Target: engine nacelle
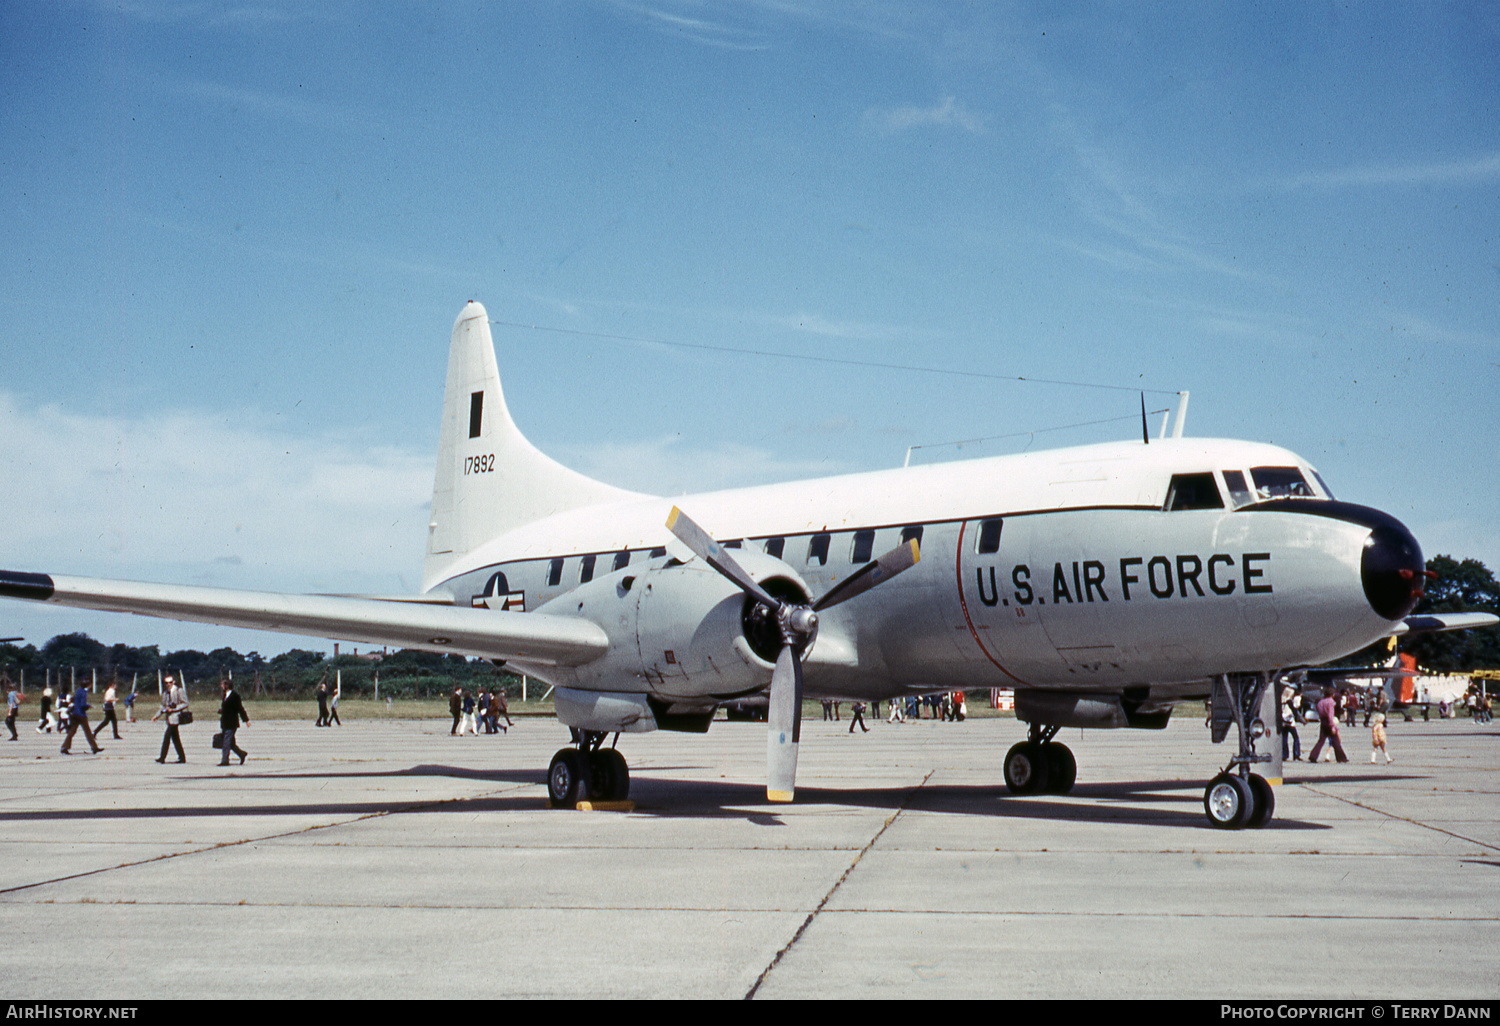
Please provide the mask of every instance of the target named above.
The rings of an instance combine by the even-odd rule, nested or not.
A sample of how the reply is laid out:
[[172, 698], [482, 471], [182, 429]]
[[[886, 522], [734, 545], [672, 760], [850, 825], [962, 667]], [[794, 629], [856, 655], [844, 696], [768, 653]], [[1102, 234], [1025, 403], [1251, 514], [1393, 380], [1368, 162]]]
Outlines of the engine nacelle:
[[[666, 702], [702, 706], [757, 691], [768, 685], [782, 641], [774, 616], [702, 560], [657, 559], [605, 575], [543, 605], [536, 611], [582, 617], [599, 625], [611, 640], [607, 654], [578, 668], [549, 667], [546, 676], [563, 687], [593, 691], [646, 693]], [[750, 550], [736, 550], [735, 559], [771, 596], [801, 603], [808, 602], [808, 588], [792, 568], [778, 559]]]

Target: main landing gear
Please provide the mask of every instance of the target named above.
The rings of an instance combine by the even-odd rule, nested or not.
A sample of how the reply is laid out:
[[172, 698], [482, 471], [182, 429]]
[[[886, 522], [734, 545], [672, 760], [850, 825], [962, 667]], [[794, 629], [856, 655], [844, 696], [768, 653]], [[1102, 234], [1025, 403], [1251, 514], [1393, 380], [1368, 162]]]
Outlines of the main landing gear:
[[1070, 792], [1076, 780], [1077, 769], [1075, 757], [1066, 746], [1053, 740], [1060, 727], [1031, 723], [1028, 728], [1028, 740], [1016, 744], [1006, 754], [1003, 765], [1006, 784], [1011, 793], [1025, 795], [1042, 793], [1065, 794]]
[[1274, 762], [1276, 756], [1256, 754], [1255, 741], [1268, 734], [1267, 726], [1259, 713], [1268, 688], [1279, 683], [1279, 679], [1269, 674], [1234, 674], [1215, 679], [1211, 703], [1210, 722], [1213, 742], [1223, 741], [1231, 724], [1236, 727], [1238, 735], [1238, 754], [1230, 760], [1226, 769], [1211, 780], [1204, 792], [1204, 811], [1211, 825], [1220, 829], [1261, 828], [1271, 820], [1275, 805], [1274, 789], [1264, 777], [1250, 771], [1254, 763]]
[[607, 733], [572, 729], [572, 735], [577, 747], [559, 750], [551, 761], [547, 775], [548, 797], [553, 808], [573, 808], [579, 801], [592, 800], [623, 801], [629, 794], [629, 771], [624, 757], [613, 747], [603, 748]]

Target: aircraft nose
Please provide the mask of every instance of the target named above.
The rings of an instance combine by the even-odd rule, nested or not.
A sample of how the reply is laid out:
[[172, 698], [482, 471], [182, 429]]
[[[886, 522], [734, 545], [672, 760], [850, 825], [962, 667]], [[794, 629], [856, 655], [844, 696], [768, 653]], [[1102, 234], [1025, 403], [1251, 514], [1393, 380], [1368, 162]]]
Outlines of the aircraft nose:
[[1427, 574], [1420, 546], [1409, 530], [1396, 519], [1387, 517], [1374, 526], [1364, 545], [1361, 563], [1361, 576], [1365, 594], [1373, 610], [1385, 619], [1398, 620], [1410, 614], [1422, 596]]

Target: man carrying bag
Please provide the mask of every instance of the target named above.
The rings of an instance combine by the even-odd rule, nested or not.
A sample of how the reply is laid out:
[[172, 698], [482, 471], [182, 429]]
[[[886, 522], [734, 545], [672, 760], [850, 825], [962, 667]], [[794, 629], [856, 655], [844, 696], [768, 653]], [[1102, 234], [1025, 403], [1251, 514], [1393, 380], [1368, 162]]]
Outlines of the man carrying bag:
[[226, 680], [221, 683], [223, 694], [223, 699], [220, 710], [220, 728], [222, 732], [216, 740], [222, 752], [220, 766], [228, 766], [231, 751], [238, 755], [240, 764], [244, 763], [247, 753], [239, 748], [235, 742], [235, 736], [241, 720], [248, 726], [250, 721], [239, 695], [234, 691], [230, 682]]

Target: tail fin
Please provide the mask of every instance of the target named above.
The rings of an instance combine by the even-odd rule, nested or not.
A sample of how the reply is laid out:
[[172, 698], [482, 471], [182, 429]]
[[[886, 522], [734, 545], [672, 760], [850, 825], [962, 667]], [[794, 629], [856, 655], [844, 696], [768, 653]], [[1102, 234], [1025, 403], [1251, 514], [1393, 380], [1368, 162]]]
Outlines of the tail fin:
[[513, 529], [568, 509], [639, 496], [583, 476], [553, 461], [530, 444], [513, 423], [503, 398], [487, 313], [481, 304], [470, 301], [458, 315], [452, 334], [423, 583], [424, 591], [440, 582], [466, 553]]

